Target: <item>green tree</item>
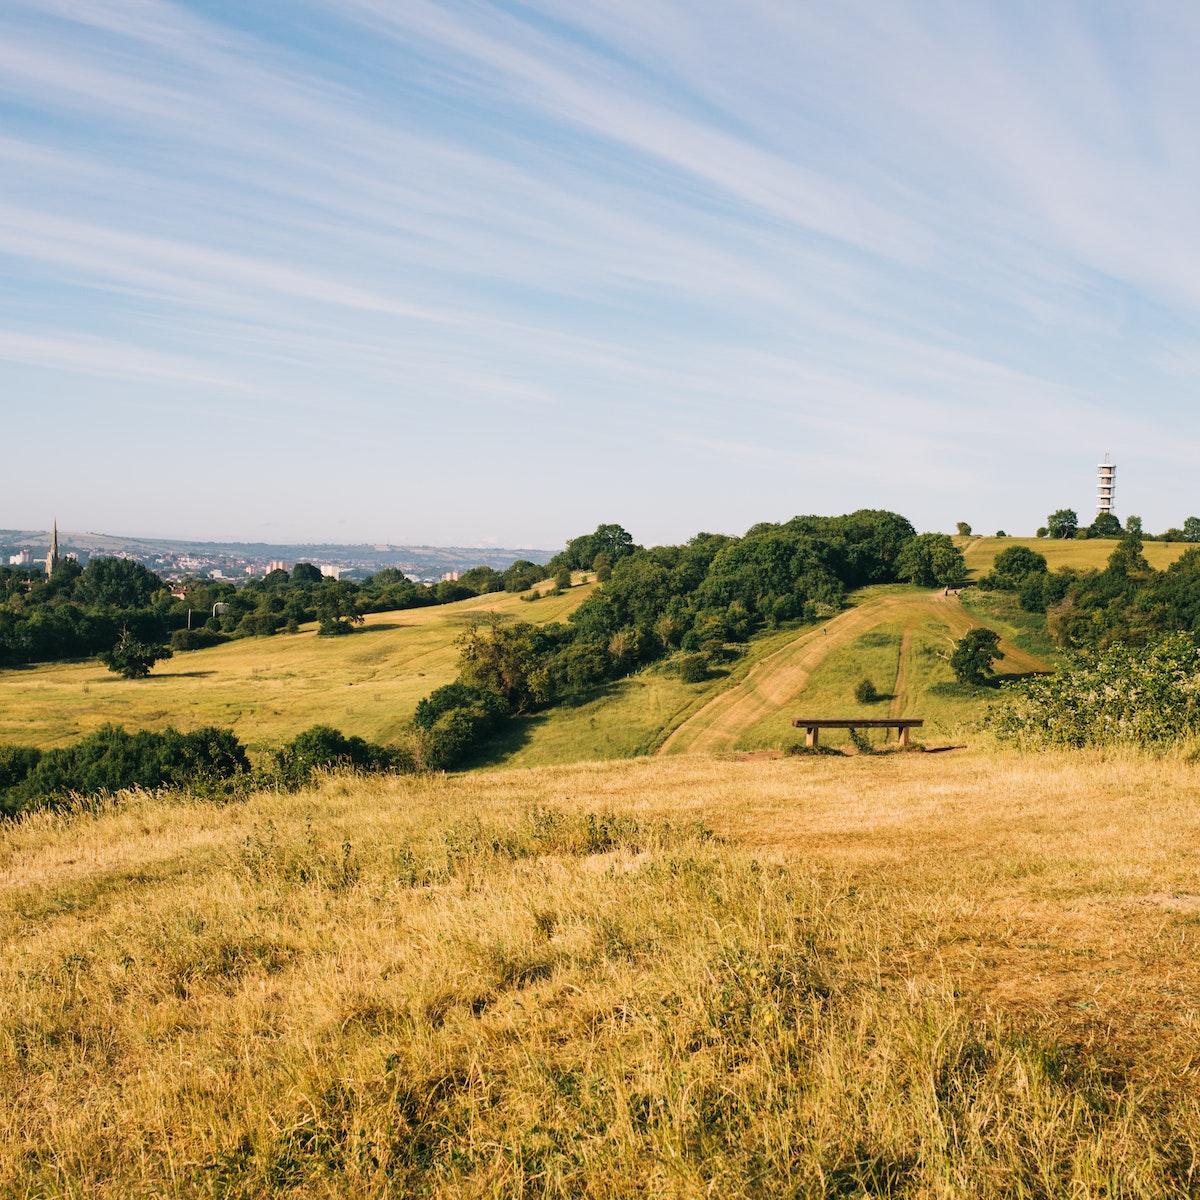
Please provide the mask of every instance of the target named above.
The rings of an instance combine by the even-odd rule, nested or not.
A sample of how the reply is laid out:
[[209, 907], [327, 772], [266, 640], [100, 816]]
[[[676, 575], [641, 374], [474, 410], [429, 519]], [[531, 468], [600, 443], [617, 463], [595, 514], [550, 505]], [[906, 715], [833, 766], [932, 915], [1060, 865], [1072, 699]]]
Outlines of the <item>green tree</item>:
[[1005, 657], [999, 648], [999, 635], [991, 629], [977, 627], [967, 632], [956, 644], [950, 660], [951, 669], [960, 683], [982, 685], [992, 674], [992, 661]]
[[164, 588], [163, 580], [134, 559], [115, 558], [92, 558], [78, 579], [75, 589], [81, 600], [90, 605], [123, 609], [147, 608], [156, 594]]
[[1047, 538], [1049, 535], [1049, 529], [1044, 526], [1038, 528], [1036, 531], [1036, 538]]
[[596, 576], [597, 581], [603, 583], [611, 579], [613, 563], [612, 555], [605, 550], [596, 554], [591, 564]]
[[1078, 530], [1078, 517], [1075, 511], [1064, 508], [1056, 511], [1048, 516], [1047, 521], [1048, 536], [1061, 539], [1073, 538]]
[[970, 536], [972, 532], [972, 528], [970, 524], [964, 521], [958, 521], [956, 524], [956, 529], [959, 536]]
[[102, 653], [99, 657], [109, 670], [128, 679], [146, 678], [156, 662], [171, 658], [174, 654], [168, 646], [141, 642], [130, 634], [127, 628], [123, 628], [117, 643], [109, 650]]
[[526, 712], [542, 707], [553, 700], [556, 691], [552, 659], [553, 644], [550, 635], [540, 628], [525, 622], [501, 623], [473, 626], [459, 640], [459, 679], [466, 686], [501, 697], [509, 709], [516, 712]]
[[1191, 516], [1186, 518], [1183, 527], [1184, 539], [1189, 542], [1200, 542], [1200, 517]]
[[1048, 564], [1044, 556], [1024, 546], [1012, 546], [997, 555], [992, 568], [993, 583], [1002, 590], [1016, 590], [1024, 578], [1032, 573], [1046, 572]]
[[1110, 556], [1105, 571], [1117, 576], [1142, 578], [1150, 574], [1151, 568], [1143, 552], [1143, 544], [1140, 533], [1131, 530], [1124, 535]]
[[1122, 528], [1119, 519], [1110, 512], [1104, 512], [1097, 515], [1088, 530], [1088, 538], [1120, 538], [1122, 534]]
[[322, 577], [321, 572], [315, 565], [305, 562], [297, 562], [293, 567], [291, 574], [291, 581], [293, 585], [307, 585], [320, 584]]
[[904, 547], [897, 562], [897, 575], [922, 587], [949, 586], [960, 583], [966, 574], [965, 562], [962, 553], [954, 544], [949, 535], [938, 533], [925, 533], [912, 538]]
[[364, 618], [358, 607], [359, 589], [351, 581], [328, 581], [320, 590], [315, 601], [316, 613], [319, 621], [318, 636], [335, 636], [351, 632], [354, 625], [362, 624]]
[[481, 595], [501, 591], [504, 587], [504, 576], [487, 565], [481, 565], [472, 568], [461, 574], [458, 582], [463, 586], [469, 588], [474, 592]]

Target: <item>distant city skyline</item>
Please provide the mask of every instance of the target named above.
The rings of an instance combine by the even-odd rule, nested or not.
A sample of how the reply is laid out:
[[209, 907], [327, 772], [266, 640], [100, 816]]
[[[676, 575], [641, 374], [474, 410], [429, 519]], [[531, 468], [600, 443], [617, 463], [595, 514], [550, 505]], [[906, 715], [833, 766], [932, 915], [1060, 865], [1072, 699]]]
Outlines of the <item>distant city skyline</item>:
[[908, 2], [730, 6], [650, 0], [421, 0], [214, 6], [158, 0], [10, 0], [0, 14], [0, 525], [102, 529], [186, 540], [550, 547], [612, 520], [646, 543], [681, 541], [700, 529], [739, 534], [754, 522], [869, 507], [897, 509], [922, 529], [1031, 532], [1063, 505], [1091, 515], [1104, 451], [1121, 464], [1118, 512], [1164, 530], [1196, 512], [1197, 372], [1200, 362], [1200, 235], [1197, 230], [1200, 13], [1184, 3], [932, 6]]

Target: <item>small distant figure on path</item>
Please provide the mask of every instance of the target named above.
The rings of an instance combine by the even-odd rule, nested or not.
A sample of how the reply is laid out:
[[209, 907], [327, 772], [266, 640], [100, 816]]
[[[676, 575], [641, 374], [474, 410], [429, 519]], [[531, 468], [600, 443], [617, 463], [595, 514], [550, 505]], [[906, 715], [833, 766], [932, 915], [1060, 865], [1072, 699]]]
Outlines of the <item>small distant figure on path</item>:
[[823, 635], [827, 636], [827, 627], [823, 627]]

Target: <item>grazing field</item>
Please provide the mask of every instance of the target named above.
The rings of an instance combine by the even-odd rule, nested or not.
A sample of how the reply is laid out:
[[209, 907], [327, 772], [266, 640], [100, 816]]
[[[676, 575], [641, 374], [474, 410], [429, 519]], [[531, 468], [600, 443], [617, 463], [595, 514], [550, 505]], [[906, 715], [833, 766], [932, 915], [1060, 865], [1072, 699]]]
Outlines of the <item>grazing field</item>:
[[1187, 763], [1113, 756], [953, 753], [741, 761], [689, 757], [434, 778], [329, 779], [314, 793], [257, 795], [228, 807], [148, 795], [69, 815], [40, 814], [0, 829], [0, 1194], [15, 1196], [430, 1197], [653, 1196], [1155, 1197], [1200, 1195], [1200, 772]]
[[[1043, 555], [1051, 571], [1067, 567], [1080, 570], [1103, 569], [1118, 543], [1116, 539], [1064, 539], [1005, 537], [955, 537], [955, 541], [964, 552], [965, 561], [972, 578], [988, 573], [997, 555], [1012, 546], [1025, 546]], [[1192, 546], [1188, 543], [1145, 541], [1142, 550], [1151, 567], [1162, 571]]]
[[211, 649], [182, 653], [157, 666], [147, 680], [123, 680], [96, 662], [55, 664], [0, 671], [0, 742], [52, 747], [68, 743], [110, 721], [131, 729], [192, 728], [209, 724], [231, 727], [252, 750], [277, 745], [318, 721], [370, 740], [386, 741], [397, 736], [424, 695], [456, 677], [456, 640], [468, 624], [493, 611], [536, 623], [563, 620], [592, 591], [593, 583], [528, 603], [513, 595], [495, 593], [454, 604], [370, 615], [357, 633], [339, 638], [317, 638], [312, 627], [294, 635], [241, 639]]

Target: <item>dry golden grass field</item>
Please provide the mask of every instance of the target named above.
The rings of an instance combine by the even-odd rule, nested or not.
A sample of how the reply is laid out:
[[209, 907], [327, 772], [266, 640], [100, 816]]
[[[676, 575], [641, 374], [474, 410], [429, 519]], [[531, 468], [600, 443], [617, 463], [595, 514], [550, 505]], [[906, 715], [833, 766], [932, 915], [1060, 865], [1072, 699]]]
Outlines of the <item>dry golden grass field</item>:
[[[1088, 540], [1006, 537], [957, 537], [953, 538], [963, 551], [967, 567], [974, 577], [988, 573], [997, 554], [1013, 546], [1025, 546], [1045, 556], [1050, 571], [1068, 567], [1080, 570], [1095, 569], [1102, 570], [1118, 543], [1116, 539], [1094, 539]], [[1189, 543], [1146, 541], [1143, 545], [1143, 554], [1154, 569], [1163, 570], [1190, 548]]]
[[346, 638], [319, 639], [313, 626], [295, 635], [242, 639], [209, 649], [177, 654], [143, 680], [122, 680], [96, 661], [50, 664], [0, 671], [0, 742], [49, 748], [69, 743], [109, 721], [131, 729], [192, 728], [209, 724], [232, 728], [253, 750], [276, 746], [317, 722], [333, 724], [344, 732], [381, 742], [395, 738], [408, 722], [418, 701], [435, 688], [452, 681], [457, 673], [456, 639], [471, 622], [494, 612], [537, 623], [563, 620], [593, 589], [592, 583], [528, 603], [516, 596], [497, 593], [448, 605], [367, 616], [363, 629]]
[[630, 1197], [1157, 1197], [1200, 1195], [1200, 771], [1186, 762], [1085, 754], [1029, 756], [983, 751], [741, 761], [691, 756], [429, 778], [328, 779], [315, 791], [224, 804], [143, 794], [75, 814], [38, 814], [0, 828], [0, 1195], [15, 1197]]

